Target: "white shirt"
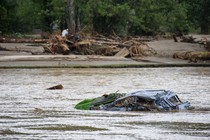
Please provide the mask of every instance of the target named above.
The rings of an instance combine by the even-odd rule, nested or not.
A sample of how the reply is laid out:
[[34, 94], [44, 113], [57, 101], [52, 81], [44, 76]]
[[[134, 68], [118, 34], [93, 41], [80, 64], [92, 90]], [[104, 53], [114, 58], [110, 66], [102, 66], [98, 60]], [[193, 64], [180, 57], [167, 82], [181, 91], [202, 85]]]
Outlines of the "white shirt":
[[64, 37], [68, 35], [68, 29], [66, 29], [62, 31], [62, 37]]

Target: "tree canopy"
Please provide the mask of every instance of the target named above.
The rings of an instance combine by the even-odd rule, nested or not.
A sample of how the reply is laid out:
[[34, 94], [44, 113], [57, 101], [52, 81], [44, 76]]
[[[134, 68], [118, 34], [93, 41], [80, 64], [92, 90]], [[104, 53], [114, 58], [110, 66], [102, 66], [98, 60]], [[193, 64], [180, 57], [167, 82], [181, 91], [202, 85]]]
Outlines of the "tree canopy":
[[51, 32], [56, 29], [62, 30], [71, 26], [72, 30], [78, 31], [82, 28], [87, 27], [92, 27], [93, 30], [104, 34], [116, 33], [122, 35], [150, 35], [163, 34], [167, 32], [172, 33], [182, 33], [195, 32], [208, 34], [210, 26], [210, 0], [131, 0], [59, 0], [29, 0], [25, 1], [15, 0], [0, 0], [0, 31], [3, 33], [13, 33], [17, 32], [24, 33], [32, 31], [34, 29], [40, 29]]

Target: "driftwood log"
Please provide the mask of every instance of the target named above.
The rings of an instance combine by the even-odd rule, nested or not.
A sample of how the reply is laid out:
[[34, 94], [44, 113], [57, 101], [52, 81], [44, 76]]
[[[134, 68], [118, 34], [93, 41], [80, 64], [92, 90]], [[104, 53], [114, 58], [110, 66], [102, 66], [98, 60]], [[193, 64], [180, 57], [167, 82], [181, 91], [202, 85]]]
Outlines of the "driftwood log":
[[1, 36], [0, 41], [0, 43], [47, 43], [48, 41], [48, 39], [21, 39], [7, 38], [2, 38]]
[[173, 58], [177, 58], [186, 60], [190, 60], [188, 61], [191, 62], [197, 63], [199, 61], [203, 61], [210, 60], [210, 52], [198, 52], [188, 51], [186, 52], [177, 52], [173, 54]]

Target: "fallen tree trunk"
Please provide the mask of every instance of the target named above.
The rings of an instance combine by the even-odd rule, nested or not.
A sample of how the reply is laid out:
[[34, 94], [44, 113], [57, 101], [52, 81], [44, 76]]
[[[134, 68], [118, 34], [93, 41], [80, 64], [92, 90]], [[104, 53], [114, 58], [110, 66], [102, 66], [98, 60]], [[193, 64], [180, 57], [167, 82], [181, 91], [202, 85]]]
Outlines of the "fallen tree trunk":
[[21, 39], [7, 38], [0, 38], [0, 43], [47, 43], [48, 41], [48, 39]]
[[210, 60], [210, 52], [191, 52], [187, 54], [189, 56], [187, 56], [190, 62], [195, 62], [195, 63], [199, 61], [201, 61]]
[[195, 62], [195, 63], [199, 61], [201, 61], [210, 60], [210, 52], [196, 52], [188, 51], [186, 52], [178, 52], [174, 53], [173, 58], [177, 58], [187, 60], [189, 60], [189, 62]]

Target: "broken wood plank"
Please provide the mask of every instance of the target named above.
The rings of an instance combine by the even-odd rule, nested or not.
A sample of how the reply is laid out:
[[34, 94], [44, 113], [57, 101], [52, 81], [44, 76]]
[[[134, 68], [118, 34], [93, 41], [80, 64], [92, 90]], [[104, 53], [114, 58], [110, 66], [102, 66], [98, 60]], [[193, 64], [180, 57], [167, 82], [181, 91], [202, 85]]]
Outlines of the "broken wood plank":
[[115, 56], [120, 57], [126, 57], [130, 54], [129, 50], [125, 47], [124, 48], [120, 50], [116, 55], [115, 53]]

